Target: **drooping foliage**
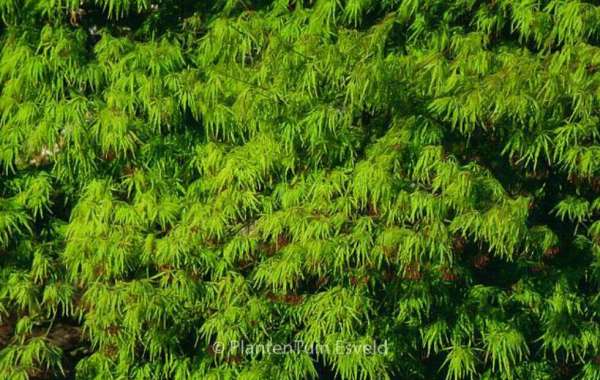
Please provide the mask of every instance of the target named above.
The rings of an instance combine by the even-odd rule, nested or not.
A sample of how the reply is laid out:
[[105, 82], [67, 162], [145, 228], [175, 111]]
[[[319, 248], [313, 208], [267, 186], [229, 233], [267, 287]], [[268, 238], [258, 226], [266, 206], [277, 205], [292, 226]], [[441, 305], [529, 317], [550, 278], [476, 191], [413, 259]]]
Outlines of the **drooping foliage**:
[[[600, 379], [600, 2], [574, 0], [223, 0], [198, 2], [167, 0], [0, 0], [0, 379], [80, 378], [103, 379]], [[385, 353], [298, 350], [284, 354], [244, 351], [239, 344], [286, 344], [299, 341], [308, 346], [385, 342]]]

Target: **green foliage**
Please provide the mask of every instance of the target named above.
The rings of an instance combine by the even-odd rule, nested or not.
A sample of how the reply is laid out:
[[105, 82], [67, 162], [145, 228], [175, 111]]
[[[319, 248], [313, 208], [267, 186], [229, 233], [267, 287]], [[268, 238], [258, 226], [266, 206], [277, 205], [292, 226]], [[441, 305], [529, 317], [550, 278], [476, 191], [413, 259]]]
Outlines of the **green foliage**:
[[[593, 1], [537, 0], [379, 0], [221, 0], [213, 2], [125, 0], [0, 0], [0, 379], [290, 379], [600, 379], [600, 5]], [[243, 348], [297, 343], [307, 348], [282, 354]], [[351, 349], [376, 344], [386, 352], [368, 352]]]

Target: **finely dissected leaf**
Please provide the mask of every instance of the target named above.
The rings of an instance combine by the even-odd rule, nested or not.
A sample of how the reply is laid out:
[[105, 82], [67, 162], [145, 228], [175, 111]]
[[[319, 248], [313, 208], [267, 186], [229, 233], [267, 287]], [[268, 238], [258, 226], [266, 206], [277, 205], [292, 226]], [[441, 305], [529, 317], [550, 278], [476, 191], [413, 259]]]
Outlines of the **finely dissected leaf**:
[[379, 0], [226, 0], [197, 2], [166, 0], [0, 0], [0, 379], [343, 379], [600, 379], [600, 4], [587, 0]]

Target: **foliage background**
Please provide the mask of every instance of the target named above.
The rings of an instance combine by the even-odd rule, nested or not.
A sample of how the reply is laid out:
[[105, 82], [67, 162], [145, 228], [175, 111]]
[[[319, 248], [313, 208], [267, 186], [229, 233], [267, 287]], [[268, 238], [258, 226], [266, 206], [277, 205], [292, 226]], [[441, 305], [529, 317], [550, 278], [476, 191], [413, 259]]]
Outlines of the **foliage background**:
[[[600, 129], [600, 2], [561, 0], [276, 0], [163, 1], [135, 0], [0, 0], [0, 364], [0, 379], [76, 378], [81, 379], [526, 379], [600, 379]], [[234, 349], [215, 354], [214, 343], [285, 343], [300, 339], [307, 343], [389, 341], [388, 355], [244, 355]]]

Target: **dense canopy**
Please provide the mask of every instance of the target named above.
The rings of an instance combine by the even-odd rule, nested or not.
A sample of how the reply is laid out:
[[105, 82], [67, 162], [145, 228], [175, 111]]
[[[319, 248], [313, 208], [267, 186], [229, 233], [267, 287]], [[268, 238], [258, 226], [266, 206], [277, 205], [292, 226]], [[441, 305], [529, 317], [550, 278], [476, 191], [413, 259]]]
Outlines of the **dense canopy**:
[[[0, 0], [0, 379], [215, 379], [270, 380], [331, 379], [600, 379], [600, 2], [591, 0], [215, 0]], [[241, 349], [245, 345], [286, 344], [298, 341], [311, 348], [377, 343], [384, 351], [293, 350], [284, 354]]]

